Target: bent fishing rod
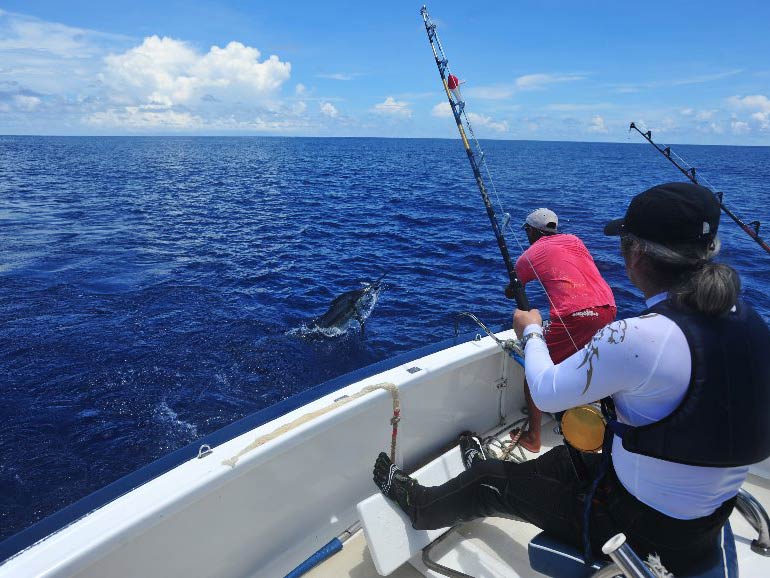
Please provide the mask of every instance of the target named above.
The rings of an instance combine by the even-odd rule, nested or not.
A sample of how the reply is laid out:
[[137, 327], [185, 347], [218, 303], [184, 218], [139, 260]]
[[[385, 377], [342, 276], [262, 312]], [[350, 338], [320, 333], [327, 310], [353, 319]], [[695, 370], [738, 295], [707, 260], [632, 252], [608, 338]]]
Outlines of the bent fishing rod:
[[[666, 158], [694, 184], [704, 186], [698, 182], [697, 171], [695, 167], [686, 168], [675, 159], [669, 146], [662, 147], [653, 141], [651, 131], [642, 132], [634, 122], [630, 122], [629, 131], [635, 130], [641, 135], [659, 152]], [[747, 224], [723, 204], [723, 192], [712, 191], [716, 197], [722, 210], [746, 233], [761, 247], [768, 253], [770, 253], [770, 245], [759, 236], [760, 221], [756, 220]]]
[[436, 26], [430, 19], [426, 6], [423, 6], [420, 12], [423, 18], [426, 31], [440, 75], [444, 89], [481, 195], [509, 276], [509, 283], [505, 291], [506, 297], [515, 299], [518, 308], [527, 311], [531, 309], [523, 286], [517, 275], [504, 237], [493, 207], [488, 195], [479, 167], [463, 126], [463, 119], [471, 132], [470, 122], [465, 114], [465, 102], [461, 99], [459, 89], [459, 81], [450, 71], [447, 58], [444, 52], [437, 34]]

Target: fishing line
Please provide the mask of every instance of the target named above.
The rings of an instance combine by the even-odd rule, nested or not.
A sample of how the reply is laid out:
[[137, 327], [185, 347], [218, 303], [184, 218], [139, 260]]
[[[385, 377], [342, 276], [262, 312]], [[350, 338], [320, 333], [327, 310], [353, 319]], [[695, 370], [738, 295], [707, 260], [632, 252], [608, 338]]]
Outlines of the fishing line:
[[[511, 227], [510, 218], [504, 223], [503, 230], [503, 234], [507, 228], [513, 233], [513, 236], [522, 254], [530, 266], [548, 301], [551, 309], [556, 315], [566, 332], [576, 352], [580, 349], [577, 345], [562, 318], [558, 312], [536, 269], [530, 259], [514, 227]], [[480, 144], [463, 110], [463, 116], [474, 141], [475, 145], [479, 151], [481, 159], [493, 192], [501, 212], [505, 216], [511, 217], [509, 213], [505, 212], [502, 202], [498, 193], [490, 170], [486, 161], [486, 156], [482, 149]]]

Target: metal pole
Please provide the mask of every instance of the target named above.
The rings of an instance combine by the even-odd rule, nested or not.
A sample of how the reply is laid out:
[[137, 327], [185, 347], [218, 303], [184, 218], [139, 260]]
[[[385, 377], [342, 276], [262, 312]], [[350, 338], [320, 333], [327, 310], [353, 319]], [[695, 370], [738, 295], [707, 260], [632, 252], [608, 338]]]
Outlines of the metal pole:
[[623, 533], [619, 533], [605, 543], [602, 549], [603, 553], [609, 556], [613, 561], [622, 571], [627, 578], [656, 578], [650, 570], [639, 558], [626, 542], [626, 538]]

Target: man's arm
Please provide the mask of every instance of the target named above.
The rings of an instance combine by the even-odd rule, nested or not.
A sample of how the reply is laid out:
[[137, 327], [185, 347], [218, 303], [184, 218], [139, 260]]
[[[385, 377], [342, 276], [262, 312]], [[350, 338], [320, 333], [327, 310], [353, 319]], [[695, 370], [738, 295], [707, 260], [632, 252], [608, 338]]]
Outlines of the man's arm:
[[[644, 331], [638, 330], [643, 320], [635, 318], [627, 320], [619, 320], [602, 328], [584, 348], [557, 365], [553, 365], [545, 341], [538, 339], [528, 339], [525, 351], [525, 370], [532, 397], [538, 407], [543, 411], [552, 412], [562, 411], [575, 406], [592, 402], [617, 392], [632, 389], [644, 383], [649, 377], [654, 359], [646, 349], [659, 347], [654, 340], [649, 340]], [[542, 327], [532, 324], [524, 329], [523, 336], [533, 332], [542, 332]]]
[[517, 276], [523, 285], [536, 278], [534, 270], [532, 266], [533, 256], [534, 252], [533, 247], [529, 247], [517, 260], [515, 267]]

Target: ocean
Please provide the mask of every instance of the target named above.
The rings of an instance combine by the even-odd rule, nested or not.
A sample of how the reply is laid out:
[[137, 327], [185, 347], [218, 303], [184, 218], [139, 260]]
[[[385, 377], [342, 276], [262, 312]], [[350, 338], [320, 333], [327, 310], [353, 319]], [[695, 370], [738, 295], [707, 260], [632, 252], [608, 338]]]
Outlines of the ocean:
[[[443, 139], [102, 137], [0, 137], [0, 502], [0, 540], [118, 478], [233, 421], [339, 375], [454, 335], [456, 314], [470, 310], [492, 327], [509, 326], [513, 304], [504, 298], [506, 272], [460, 141]], [[653, 184], [685, 178], [648, 144], [633, 138], [620, 144], [513, 141], [482, 141], [493, 180], [487, 183], [499, 213], [501, 205], [512, 216], [507, 241], [515, 258], [527, 241], [520, 227], [527, 212], [545, 206], [558, 212], [563, 230], [581, 236], [614, 291], [620, 315], [631, 316], [644, 306], [639, 292], [626, 279], [616, 240], [601, 235], [604, 222], [622, 215], [630, 198]], [[770, 220], [770, 147], [684, 146], [673, 147], [724, 192], [725, 204], [745, 220]], [[723, 214], [721, 259], [742, 273], [744, 297], [770, 321], [770, 257]], [[321, 335], [306, 328], [340, 294], [386, 275], [363, 336], [355, 326], [338, 336]], [[541, 289], [528, 286], [531, 303], [548, 311]]]

